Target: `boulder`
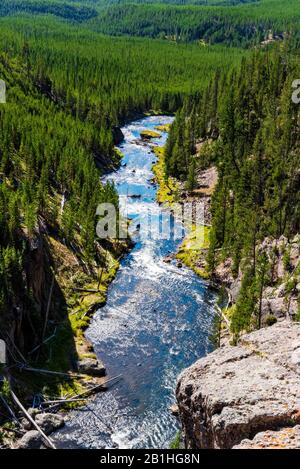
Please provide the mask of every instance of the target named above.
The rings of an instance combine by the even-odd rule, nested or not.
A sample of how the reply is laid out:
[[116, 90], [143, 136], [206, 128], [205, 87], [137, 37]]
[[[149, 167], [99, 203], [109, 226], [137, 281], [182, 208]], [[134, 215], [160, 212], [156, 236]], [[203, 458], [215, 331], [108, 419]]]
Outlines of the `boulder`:
[[31, 430], [26, 433], [22, 438], [15, 443], [14, 448], [17, 449], [38, 449], [41, 447], [42, 443], [42, 438], [40, 434], [37, 430]]
[[36, 408], [29, 408], [27, 411], [30, 416], [34, 419], [35, 419], [35, 418], [40, 412], [40, 410]]
[[243, 336], [237, 347], [227, 345], [216, 350], [206, 357], [201, 359], [181, 374], [179, 378], [176, 393], [186, 446], [191, 449], [206, 448], [232, 448], [245, 439], [253, 439], [258, 433], [292, 427], [300, 423], [300, 324], [287, 321], [282, 321], [270, 327]]
[[179, 409], [177, 404], [172, 404], [169, 409], [172, 415], [176, 417], [180, 416], [179, 415]]
[[38, 414], [35, 419], [36, 422], [46, 435], [48, 435], [57, 430], [63, 427], [65, 423], [64, 418], [60, 415], [58, 414], [45, 413], [41, 414]]
[[171, 254], [167, 256], [163, 259], [164, 264], [165, 263], [171, 263], [174, 259], [175, 258], [174, 254]]
[[89, 358], [85, 358], [81, 360], [80, 360], [78, 364], [78, 369], [80, 373], [87, 374], [93, 376], [103, 377], [106, 373], [106, 369], [102, 362], [98, 361], [97, 359]]
[[291, 428], [285, 428], [281, 430], [277, 431], [268, 431], [259, 433], [255, 436], [253, 440], [244, 439], [239, 445], [234, 446], [233, 449], [283, 449], [287, 448], [292, 449], [300, 449], [300, 426], [298, 425]]

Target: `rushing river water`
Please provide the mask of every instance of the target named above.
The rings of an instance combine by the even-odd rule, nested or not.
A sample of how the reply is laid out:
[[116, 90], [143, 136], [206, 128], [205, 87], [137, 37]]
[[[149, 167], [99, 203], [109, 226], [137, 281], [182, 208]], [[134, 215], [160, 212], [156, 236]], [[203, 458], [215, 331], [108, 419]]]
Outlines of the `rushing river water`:
[[[96, 353], [106, 364], [109, 376], [122, 375], [122, 379], [110, 388], [109, 392], [99, 394], [89, 401], [88, 405], [71, 413], [65, 428], [55, 436], [57, 446], [67, 448], [166, 448], [176, 434], [179, 425], [168, 409], [174, 401], [176, 379], [180, 371], [211, 350], [209, 338], [214, 310], [215, 297], [206, 284], [187, 268], [178, 268], [175, 261], [169, 264], [163, 262], [164, 257], [178, 248], [181, 240], [153, 240], [141, 236], [131, 253], [123, 260], [116, 279], [109, 288], [107, 305], [97, 312], [87, 332], [88, 339], [93, 343]], [[151, 146], [135, 143], [144, 129], [155, 130], [155, 126], [172, 122], [172, 117], [146, 117], [122, 128], [126, 139], [119, 147], [124, 156], [121, 168], [106, 178], [114, 181], [119, 194], [128, 198], [130, 219], [149, 210], [158, 216], [162, 209], [155, 201], [157, 187], [150, 184], [153, 174], [151, 169], [155, 157], [151, 152]], [[164, 145], [167, 135], [163, 131], [161, 139], [152, 140], [152, 144]]]

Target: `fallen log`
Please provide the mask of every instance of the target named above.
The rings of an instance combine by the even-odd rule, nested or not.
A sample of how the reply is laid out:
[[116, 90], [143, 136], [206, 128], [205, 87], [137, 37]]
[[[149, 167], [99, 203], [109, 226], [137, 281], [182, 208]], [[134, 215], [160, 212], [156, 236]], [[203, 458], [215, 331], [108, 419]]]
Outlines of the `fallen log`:
[[32, 424], [41, 435], [46, 445], [47, 446], [52, 449], [56, 449], [55, 445], [54, 444], [50, 439], [43, 431], [35, 421], [26, 410], [17, 397], [13, 391], [11, 389], [11, 395], [16, 404], [20, 409], [23, 413], [28, 421]]
[[55, 328], [55, 330], [53, 334], [49, 337], [46, 339], [32, 350], [28, 353], [30, 355], [34, 353], [36, 351], [41, 347], [47, 343], [53, 338], [57, 335], [56, 334], [57, 328]]
[[41, 343], [45, 342], [44, 341], [45, 336], [48, 324], [49, 314], [50, 310], [53, 291], [55, 280], [55, 276], [53, 272], [52, 274], [52, 278], [49, 295], [47, 305], [44, 324], [42, 335], [42, 338]]
[[11, 428], [4, 426], [3, 425], [2, 430], [16, 434], [18, 436], [22, 437], [25, 433], [24, 431], [16, 430], [18, 429]]
[[116, 376], [104, 381], [104, 382], [99, 384], [95, 386], [74, 396], [73, 398], [76, 399], [80, 398], [84, 396], [87, 396], [92, 393], [105, 387], [108, 383], [120, 378], [121, 378], [122, 375], [118, 375]]

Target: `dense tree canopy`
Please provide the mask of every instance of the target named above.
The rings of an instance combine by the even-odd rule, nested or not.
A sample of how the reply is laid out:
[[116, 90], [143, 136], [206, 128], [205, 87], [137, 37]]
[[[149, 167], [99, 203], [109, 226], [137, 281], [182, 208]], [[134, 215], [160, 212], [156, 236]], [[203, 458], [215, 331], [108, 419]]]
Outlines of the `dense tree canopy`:
[[[291, 240], [300, 230], [300, 186], [299, 141], [300, 107], [292, 101], [292, 83], [300, 74], [299, 61], [287, 46], [268, 53], [256, 52], [251, 59], [242, 61], [240, 69], [232, 71], [225, 76], [217, 74], [205, 91], [190, 99], [179, 113], [170, 133], [166, 155], [166, 167], [169, 174], [188, 181], [196, 161], [198, 170], [214, 164], [218, 170], [218, 182], [212, 201], [212, 224], [208, 260], [211, 273], [222, 259], [231, 258], [233, 275], [237, 275], [240, 268], [244, 271], [243, 283], [232, 324], [236, 331], [248, 326], [256, 303], [259, 280], [262, 272], [266, 271], [265, 262], [262, 256], [257, 257], [257, 244], [267, 237], [277, 239], [283, 235]], [[200, 151], [200, 157], [195, 157], [195, 142], [209, 141], [208, 149]]]
[[108, 0], [2, 0], [0, 7], [0, 16], [15, 15], [52, 15], [72, 23], [83, 24], [86, 28], [112, 35], [123, 35], [159, 38], [176, 42], [201, 40], [206, 43], [214, 44], [221, 43], [229, 46], [246, 47], [252, 46], [268, 38], [271, 32], [278, 36], [294, 34], [299, 31], [300, 17], [300, 9], [298, 0], [290, 0], [286, 2], [278, 0]]
[[2, 18], [0, 32], [1, 45], [0, 64], [0, 78], [6, 82], [7, 102], [0, 107], [0, 309], [8, 311], [16, 300], [16, 290], [23, 289], [23, 294], [30, 302], [31, 292], [26, 290], [25, 260], [30, 242], [42, 231], [57, 233], [70, 247], [78, 245], [86, 263], [92, 260], [97, 250], [95, 244], [95, 214], [99, 202], [111, 202], [118, 206], [116, 190], [110, 185], [103, 186], [99, 178], [99, 172], [115, 166], [120, 161], [114, 146], [112, 127], [127, 119], [151, 108], [171, 113], [180, 107], [184, 96], [204, 85], [216, 68], [225, 69], [242, 57], [240, 51], [232, 49], [228, 55], [223, 48], [201, 48], [145, 39], [122, 39], [105, 37], [79, 26], [61, 23], [49, 16], [40, 18], [34, 24], [30, 18]]
[[[8, 102], [0, 108], [0, 309], [5, 309], [12, 303], [14, 284], [24, 285], [24, 255], [29, 243], [42, 227], [57, 233], [68, 243], [80, 243], [85, 261], [92, 259], [95, 253], [95, 210], [100, 201], [118, 203], [115, 187], [100, 184], [98, 169], [105, 170], [117, 164], [119, 159], [114, 147], [112, 128], [145, 111], [179, 112], [171, 130], [166, 153], [166, 172], [185, 181], [187, 188], [193, 189], [197, 170], [212, 163], [218, 166], [219, 180], [213, 203], [213, 222], [209, 260], [212, 271], [217, 250], [233, 257], [236, 272], [242, 258], [246, 256], [255, 264], [253, 244], [265, 236], [293, 235], [299, 228], [298, 108], [290, 101], [291, 82], [298, 71], [284, 43], [277, 53], [257, 52], [237, 68], [243, 57], [250, 57], [250, 51], [235, 46], [256, 45], [272, 31], [288, 37], [296, 44], [298, 39], [295, 33], [299, 23], [298, 0], [291, 0], [287, 5], [278, 0], [262, 0], [258, 2], [245, 2], [230, 0], [193, 1], [191, 5], [170, 0], [171, 5], [149, 3], [145, 5], [91, 0], [82, 2], [58, 0], [3, 0], [0, 6], [0, 78], [6, 81]], [[195, 144], [199, 139], [211, 139], [212, 143], [199, 161], [194, 160]], [[152, 37], [105, 37], [101, 32]], [[247, 278], [251, 284], [254, 275], [252, 270]]]

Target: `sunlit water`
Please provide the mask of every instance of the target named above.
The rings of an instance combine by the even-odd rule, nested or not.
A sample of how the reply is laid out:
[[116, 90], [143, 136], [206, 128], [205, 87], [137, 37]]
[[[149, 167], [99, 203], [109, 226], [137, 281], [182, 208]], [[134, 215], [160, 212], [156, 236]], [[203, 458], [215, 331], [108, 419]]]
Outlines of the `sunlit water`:
[[[107, 392], [99, 394], [89, 401], [88, 405], [70, 414], [66, 427], [54, 437], [58, 446], [68, 448], [166, 448], [178, 431], [178, 421], [170, 414], [169, 407], [175, 401], [174, 394], [177, 377], [180, 371], [211, 350], [209, 338], [214, 310], [215, 297], [206, 284], [187, 268], [178, 268], [175, 261], [170, 264], [163, 262], [164, 257], [177, 249], [181, 240], [159, 240], [141, 237], [131, 252], [123, 261], [116, 279], [109, 288], [107, 305], [97, 312], [87, 332], [88, 339], [93, 343], [96, 353], [106, 364], [109, 376], [122, 375], [122, 379]], [[155, 158], [149, 144], [141, 146], [135, 143], [142, 129], [155, 130], [156, 125], [172, 122], [172, 117], [150, 117], [134, 122], [123, 129], [125, 140], [119, 147], [124, 156], [121, 168], [106, 178], [114, 181], [119, 194], [125, 196], [130, 205], [128, 213], [131, 219], [138, 214], [145, 214], [148, 208], [158, 216], [162, 209], [155, 201], [157, 188], [150, 183], [153, 174], [151, 170]], [[153, 140], [152, 144], [164, 145], [167, 136], [162, 132], [162, 139]], [[139, 199], [129, 196], [141, 194]]]

